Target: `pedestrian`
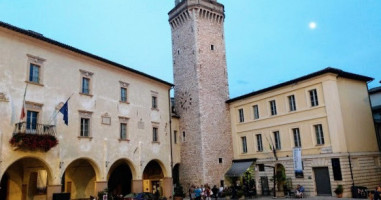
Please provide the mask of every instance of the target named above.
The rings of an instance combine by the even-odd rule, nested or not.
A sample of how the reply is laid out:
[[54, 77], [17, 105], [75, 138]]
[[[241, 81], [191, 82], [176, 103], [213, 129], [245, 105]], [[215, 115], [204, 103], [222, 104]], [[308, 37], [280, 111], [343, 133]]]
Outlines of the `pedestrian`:
[[216, 185], [214, 185], [212, 189], [213, 197], [217, 200], [218, 196], [219, 189], [218, 189]]
[[377, 186], [376, 189], [375, 194], [374, 192], [373, 200], [381, 200], [381, 186]]
[[190, 200], [194, 200], [195, 199], [195, 195], [194, 190], [195, 190], [195, 186], [192, 184], [188, 191]]
[[194, 191], [195, 195], [195, 199], [197, 200], [201, 200], [201, 189], [198, 185], [197, 187]]

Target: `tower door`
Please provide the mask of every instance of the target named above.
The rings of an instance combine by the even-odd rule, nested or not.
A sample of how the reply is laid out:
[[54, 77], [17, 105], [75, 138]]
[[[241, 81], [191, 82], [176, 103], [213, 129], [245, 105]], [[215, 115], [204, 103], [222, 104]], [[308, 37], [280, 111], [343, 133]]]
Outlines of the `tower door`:
[[315, 181], [316, 185], [317, 195], [322, 196], [330, 196], [332, 195], [331, 190], [331, 186], [330, 182], [329, 173], [328, 167], [319, 167], [317, 168], [313, 168], [313, 169], [315, 176]]

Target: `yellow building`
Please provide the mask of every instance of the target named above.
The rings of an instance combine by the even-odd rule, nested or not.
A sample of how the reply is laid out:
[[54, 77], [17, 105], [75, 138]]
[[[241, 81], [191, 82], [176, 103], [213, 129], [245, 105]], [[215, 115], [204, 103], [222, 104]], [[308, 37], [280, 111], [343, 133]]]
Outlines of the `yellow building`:
[[[305, 193], [310, 196], [321, 195], [334, 195], [335, 188], [339, 185], [344, 185], [344, 196], [351, 196], [351, 186], [365, 186], [372, 189], [381, 182], [381, 164], [372, 116], [367, 87], [367, 82], [373, 80], [372, 78], [346, 72], [333, 68], [326, 69], [280, 84], [228, 100], [230, 107], [234, 156], [233, 164], [255, 161], [255, 180], [259, 194], [266, 193], [273, 188], [273, 168], [275, 168], [276, 177], [280, 177], [281, 182], [277, 186], [278, 195], [285, 190], [294, 190], [298, 183], [305, 187]], [[295, 174], [294, 154], [296, 150], [301, 150], [301, 169]]]
[[[0, 148], [0, 172], [1, 182], [0, 199], [12, 200], [41, 199], [52, 199], [53, 193], [67, 192], [71, 194], [71, 199], [81, 199], [96, 195], [106, 187], [110, 193], [116, 195], [123, 195], [133, 192], [150, 192], [155, 193], [157, 189], [163, 196], [172, 196], [172, 162], [170, 154], [171, 118], [169, 93], [172, 84], [122, 65], [47, 38], [38, 33], [25, 30], [0, 22], [0, 133], [1, 137]], [[68, 104], [68, 126], [63, 119], [63, 114], [59, 111], [69, 97]], [[19, 119], [23, 105], [25, 91], [25, 118]], [[55, 145], [57, 139], [59, 144]]]

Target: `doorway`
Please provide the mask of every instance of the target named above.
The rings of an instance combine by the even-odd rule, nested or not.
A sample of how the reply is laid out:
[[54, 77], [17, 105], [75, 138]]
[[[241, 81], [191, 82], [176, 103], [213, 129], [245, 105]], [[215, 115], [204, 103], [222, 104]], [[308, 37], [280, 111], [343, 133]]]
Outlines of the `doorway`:
[[328, 167], [316, 167], [318, 168], [313, 168], [315, 179], [317, 194], [319, 196], [330, 196], [332, 195], [331, 188], [329, 173]]

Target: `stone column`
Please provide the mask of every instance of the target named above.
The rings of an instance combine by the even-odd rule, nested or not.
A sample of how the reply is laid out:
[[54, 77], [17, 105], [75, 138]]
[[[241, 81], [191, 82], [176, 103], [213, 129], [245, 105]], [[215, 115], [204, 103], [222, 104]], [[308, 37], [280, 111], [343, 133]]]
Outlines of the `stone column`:
[[169, 197], [173, 195], [172, 192], [173, 194], [173, 178], [169, 177], [165, 177], [164, 179], [163, 177], [163, 196], [164, 196], [169, 199]]
[[139, 193], [143, 192], [143, 181], [141, 180], [133, 180], [132, 183], [132, 191], [130, 192], [135, 193]]
[[53, 198], [53, 194], [56, 193], [61, 193], [61, 189], [62, 185], [48, 185], [47, 188], [47, 200], [52, 200]]
[[106, 187], [107, 189], [107, 183], [109, 182], [105, 181], [96, 181], [95, 184], [95, 188], [93, 196], [97, 197], [98, 196], [98, 192], [103, 191]]

